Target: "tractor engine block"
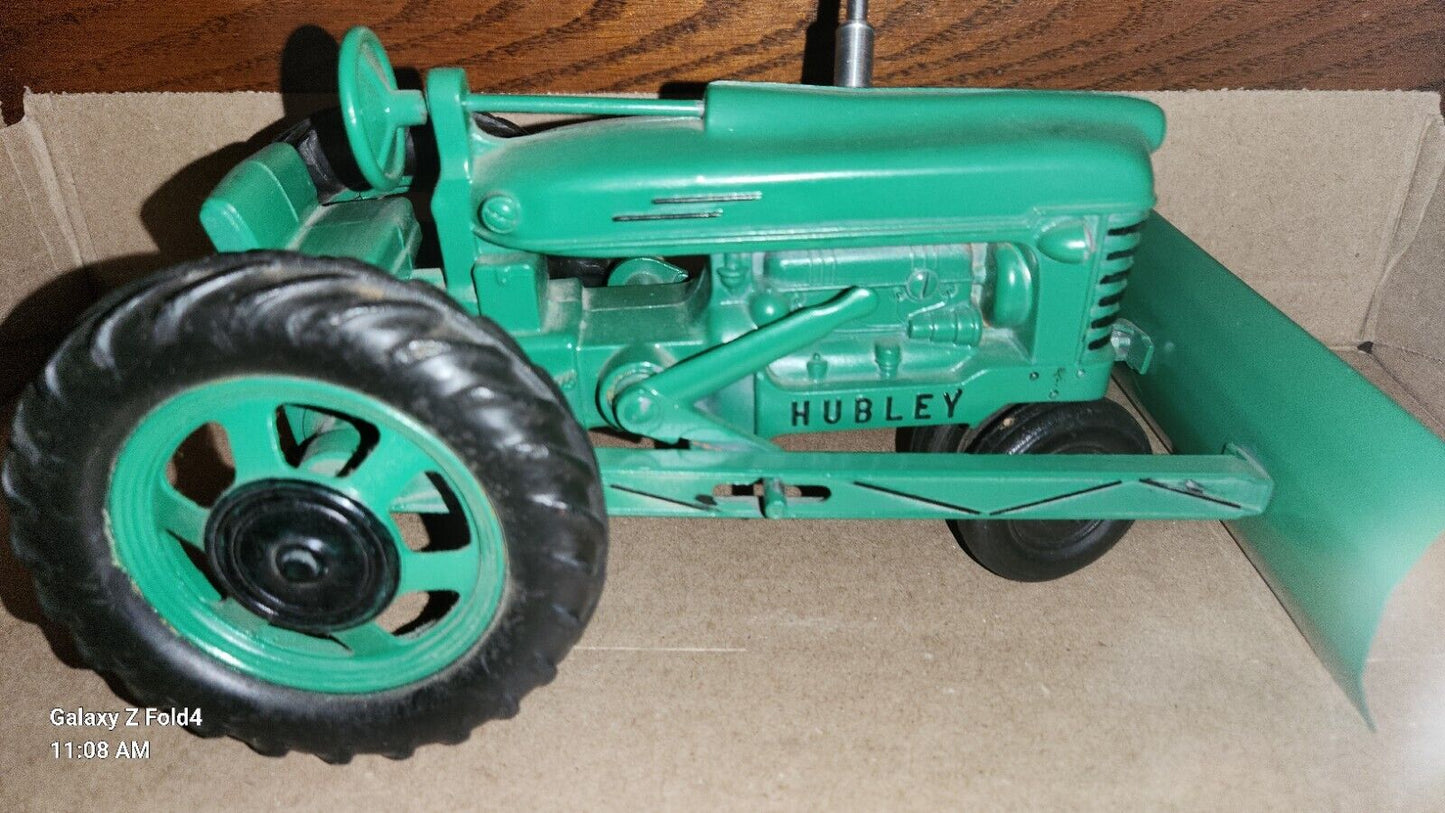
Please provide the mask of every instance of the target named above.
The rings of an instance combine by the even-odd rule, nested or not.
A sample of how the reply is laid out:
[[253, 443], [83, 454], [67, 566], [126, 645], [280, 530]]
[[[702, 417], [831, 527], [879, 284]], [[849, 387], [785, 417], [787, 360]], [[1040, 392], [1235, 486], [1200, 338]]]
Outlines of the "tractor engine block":
[[768, 371], [782, 383], [819, 380], [821, 367], [830, 380], [873, 381], [907, 377], [930, 378], [952, 374], [986, 342], [1014, 342], [1016, 328], [1027, 324], [1033, 312], [1035, 270], [1023, 249], [1009, 243], [958, 243], [947, 244], [781, 251], [752, 255], [753, 282], [745, 297], [753, 322], [762, 326], [791, 311], [824, 302], [850, 287], [872, 288], [880, 301], [876, 311], [839, 329], [810, 354], [789, 356], [771, 365]]

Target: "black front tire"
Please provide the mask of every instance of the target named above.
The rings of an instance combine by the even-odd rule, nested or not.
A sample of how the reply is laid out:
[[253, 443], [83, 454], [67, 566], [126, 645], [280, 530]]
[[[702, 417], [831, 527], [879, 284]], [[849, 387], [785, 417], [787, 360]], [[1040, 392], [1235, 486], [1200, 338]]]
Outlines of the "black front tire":
[[[170, 269], [117, 292], [91, 310], [21, 397], [3, 477], [17, 556], [31, 571], [45, 612], [72, 631], [81, 654], [98, 670], [116, 675], [133, 700], [144, 706], [202, 708], [199, 735], [234, 735], [265, 755], [300, 749], [340, 763], [361, 752], [403, 758], [424, 743], [462, 741], [478, 723], [515, 714], [520, 696], [549, 681], [593, 613], [603, 585], [608, 523], [592, 447], [549, 376], [531, 364], [503, 329], [464, 313], [442, 294], [419, 283], [404, 283], [355, 261], [258, 252], [216, 256]], [[221, 379], [263, 374], [312, 378], [362, 393], [422, 423], [452, 449], [496, 507], [507, 559], [507, 586], [490, 628], [455, 660], [416, 681], [384, 690], [350, 693], [321, 692], [268, 682], [226, 666], [168, 626], [116, 561], [107, 510], [111, 471], [128, 436], [153, 408], [185, 389]]]
[[[949, 425], [916, 429], [908, 440], [911, 452], [998, 454], [1147, 454], [1151, 450], [1143, 429], [1123, 407], [1111, 400], [1019, 405], [1001, 411], [979, 426]], [[1016, 581], [1035, 582], [1060, 578], [1091, 564], [1110, 550], [1132, 525], [1132, 520], [951, 520], [947, 523], [963, 550], [994, 574]]]

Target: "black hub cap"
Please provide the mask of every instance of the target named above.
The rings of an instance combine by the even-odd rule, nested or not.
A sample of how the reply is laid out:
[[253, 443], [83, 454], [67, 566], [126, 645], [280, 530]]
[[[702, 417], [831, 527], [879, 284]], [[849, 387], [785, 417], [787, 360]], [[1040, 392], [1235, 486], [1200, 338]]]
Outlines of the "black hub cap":
[[294, 480], [266, 480], [243, 485], [222, 498], [213, 509], [205, 530], [206, 550], [213, 572], [228, 594], [250, 610], [278, 626], [307, 633], [323, 633], [353, 627], [375, 617], [392, 601], [399, 579], [398, 553], [388, 529], [362, 503], [325, 486]]

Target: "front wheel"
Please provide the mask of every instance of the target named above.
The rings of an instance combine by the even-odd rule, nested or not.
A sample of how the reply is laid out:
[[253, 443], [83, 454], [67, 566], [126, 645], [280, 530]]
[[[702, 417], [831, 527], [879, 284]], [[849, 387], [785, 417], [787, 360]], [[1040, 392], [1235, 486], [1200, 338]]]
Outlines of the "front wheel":
[[[1003, 410], [975, 429], [958, 424], [915, 429], [910, 440], [910, 451], [988, 454], [1147, 454], [1150, 450], [1147, 437], [1132, 416], [1120, 405], [1107, 399], [1090, 402], [1043, 403], [1019, 405]], [[1045, 581], [1068, 575], [1097, 560], [1113, 547], [1132, 525], [1132, 520], [949, 520], [948, 524], [963, 550], [995, 574], [1017, 581]]]
[[263, 252], [215, 257], [169, 270], [118, 293], [92, 310], [21, 399], [4, 476], [16, 552], [34, 575], [42, 605], [71, 631], [92, 666], [115, 674], [142, 705], [199, 709], [198, 733], [234, 735], [266, 754], [302, 749], [336, 762], [367, 751], [402, 758], [423, 743], [460, 740], [486, 719], [513, 715], [520, 696], [550, 679], [592, 613], [603, 583], [607, 525], [594, 454], [552, 381], [494, 324], [467, 316], [436, 291], [394, 279], [356, 262]]

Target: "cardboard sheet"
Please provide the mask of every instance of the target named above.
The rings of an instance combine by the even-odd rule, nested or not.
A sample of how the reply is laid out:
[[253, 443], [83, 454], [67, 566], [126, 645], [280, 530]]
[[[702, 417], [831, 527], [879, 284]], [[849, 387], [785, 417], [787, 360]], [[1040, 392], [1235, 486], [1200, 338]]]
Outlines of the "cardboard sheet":
[[[1366, 677], [1381, 730], [1368, 731], [1223, 527], [1213, 523], [1142, 523], [1100, 563], [1058, 583], [1006, 583], [972, 564], [940, 522], [689, 522], [614, 521], [608, 587], [597, 617], [555, 683], [526, 698], [519, 718], [482, 727], [464, 746], [427, 748], [403, 764], [369, 756], [339, 770], [306, 756], [263, 759], [234, 741], [202, 741], [178, 730], [153, 728], [125, 734], [152, 743], [144, 763], [56, 761], [50, 744], [77, 735], [49, 724], [51, 708], [124, 709], [103, 679], [80, 667], [69, 641], [42, 617], [8, 546], [0, 550], [0, 783], [8, 809], [454, 808], [1031, 809], [1436, 809], [1445, 804], [1445, 650], [1437, 633], [1445, 578], [1445, 548], [1437, 544], [1392, 601]], [[1150, 93], [1170, 114], [1170, 135], [1157, 160], [1162, 212], [1440, 433], [1445, 409], [1445, 288], [1439, 99], [1431, 93]], [[19, 382], [21, 346], [42, 353], [73, 313], [102, 287], [206, 250], [193, 214], [212, 182], [274, 131], [277, 117], [312, 107], [270, 94], [29, 96], [26, 120], [0, 133], [0, 328], [8, 386]], [[863, 433], [856, 443], [887, 449], [891, 436]], [[1373, 340], [1373, 355], [1352, 348]]]
[[55, 175], [39, 126], [34, 120], [27, 119], [0, 131], [0, 232], [5, 244], [0, 253], [0, 330], [0, 398], [14, 392], [19, 380], [49, 351], [56, 334], [56, 314], [68, 314], [93, 295], [85, 273], [74, 271], [82, 263], [55, 181]]
[[[1440, 281], [1445, 269], [1445, 230], [1427, 228], [1419, 231], [1400, 252], [1400, 257], [1390, 269], [1379, 294], [1377, 324], [1373, 336], [1376, 346], [1375, 352], [1410, 392], [1425, 403], [1445, 406], [1445, 285]], [[1435, 191], [1424, 211], [1423, 218], [1426, 224], [1445, 223], [1445, 189], [1435, 186]]]
[[[1440, 116], [1435, 96], [1423, 93], [1351, 92], [1317, 93], [1202, 91], [1144, 94], [1166, 108], [1170, 129], [1155, 161], [1159, 211], [1224, 264], [1330, 347], [1353, 347], [1361, 341], [1375, 285], [1380, 280], [1421, 161], [1422, 148]], [[1439, 175], [1438, 148], [1430, 152], [1424, 171], [1433, 179]]]

